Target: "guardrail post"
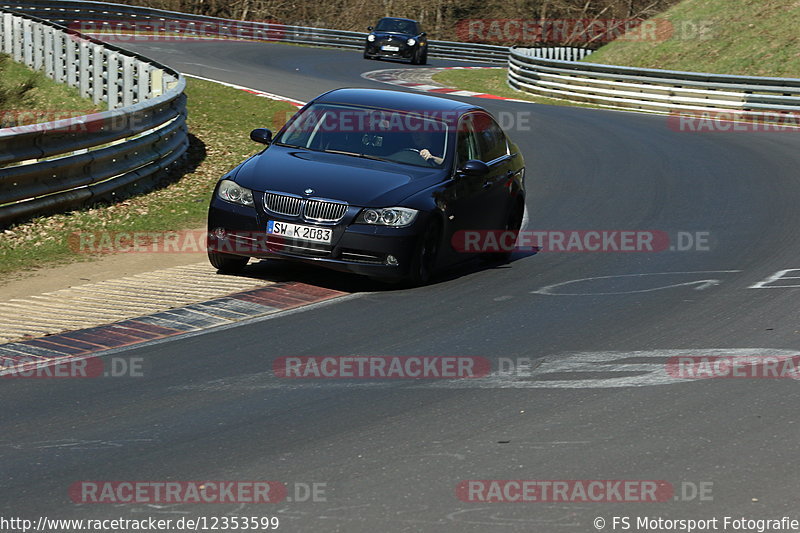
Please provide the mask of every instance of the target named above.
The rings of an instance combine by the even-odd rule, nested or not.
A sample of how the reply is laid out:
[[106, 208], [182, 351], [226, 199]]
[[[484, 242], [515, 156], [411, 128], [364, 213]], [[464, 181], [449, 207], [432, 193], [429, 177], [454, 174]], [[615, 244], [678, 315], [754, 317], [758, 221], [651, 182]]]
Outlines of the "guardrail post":
[[66, 76], [64, 46], [65, 48], [64, 39], [64, 35], [60, 32], [54, 30], [53, 39], [54, 74], [53, 79], [60, 83], [64, 83]]
[[132, 105], [134, 102], [134, 93], [135, 89], [134, 76], [135, 71], [134, 58], [127, 56], [122, 56], [122, 105], [126, 107]]
[[107, 96], [108, 108], [110, 110], [116, 109], [119, 105], [120, 100], [119, 89], [119, 52], [108, 52], [107, 58], [106, 77], [106, 82], [107, 88], [106, 92]]
[[155, 98], [162, 95], [164, 90], [164, 73], [162, 69], [153, 69], [151, 72], [151, 81], [150, 85], [151, 89], [151, 97]]
[[23, 48], [22, 29], [22, 19], [18, 17], [14, 17], [12, 23], [12, 37], [13, 49], [12, 56], [15, 61], [22, 62], [23, 54], [22, 46]]
[[37, 24], [33, 27], [33, 39], [32, 43], [33, 51], [33, 63], [32, 65], [35, 70], [42, 70], [44, 61], [43, 56], [43, 29], [41, 25]]
[[0, 49], [3, 53], [10, 54], [13, 52], [12, 37], [13, 39], [13, 22], [11, 13], [2, 13], [2, 41], [0, 41]]
[[23, 61], [29, 68], [33, 66], [33, 42], [32, 25], [30, 20], [25, 19], [22, 26], [23, 32], [22, 38], [23, 42]]
[[80, 94], [83, 98], [89, 98], [92, 96], [91, 89], [91, 73], [90, 64], [91, 66], [89, 43], [83, 40], [81, 40], [79, 44], [79, 70], [79, 82], [78, 86]]
[[77, 43], [73, 35], [68, 35], [65, 40], [66, 52], [65, 56], [66, 70], [66, 81], [69, 86], [74, 87], [78, 87], [78, 68], [79, 70]]
[[55, 66], [55, 55], [53, 37], [55, 29], [51, 27], [46, 27], [44, 30], [44, 41], [43, 45], [44, 63], [44, 71], [46, 76], [50, 78], [54, 78]]
[[135, 98], [137, 102], [142, 102], [150, 97], [150, 84], [149, 65], [143, 61], [139, 60], [136, 61], [135, 92]]
[[105, 50], [103, 46], [99, 44], [92, 44], [92, 98], [95, 105], [99, 105], [105, 98], [104, 86], [105, 86], [104, 70], [105, 56]]

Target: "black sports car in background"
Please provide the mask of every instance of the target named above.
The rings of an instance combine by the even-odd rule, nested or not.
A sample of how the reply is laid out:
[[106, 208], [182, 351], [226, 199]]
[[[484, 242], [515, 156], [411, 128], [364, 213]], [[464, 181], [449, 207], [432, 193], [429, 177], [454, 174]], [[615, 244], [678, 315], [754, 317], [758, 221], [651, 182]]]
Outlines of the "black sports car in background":
[[408, 19], [387, 17], [379, 20], [374, 28], [368, 27], [369, 34], [366, 39], [364, 54], [364, 59], [372, 59], [380, 57], [410, 60], [411, 64], [427, 64], [428, 48], [426, 33], [422, 31], [420, 24], [416, 21]]
[[424, 284], [437, 268], [475, 256], [454, 248], [453, 237], [458, 231], [519, 230], [525, 206], [524, 161], [516, 145], [511, 142], [488, 112], [477, 106], [428, 95], [378, 89], [337, 89], [321, 95], [304, 106], [274, 137], [265, 128], [251, 131], [251, 139], [269, 145], [221, 178], [213, 193], [208, 216], [210, 262], [221, 272], [241, 271], [250, 257], [289, 259], [382, 279], [407, 280], [414, 284]]

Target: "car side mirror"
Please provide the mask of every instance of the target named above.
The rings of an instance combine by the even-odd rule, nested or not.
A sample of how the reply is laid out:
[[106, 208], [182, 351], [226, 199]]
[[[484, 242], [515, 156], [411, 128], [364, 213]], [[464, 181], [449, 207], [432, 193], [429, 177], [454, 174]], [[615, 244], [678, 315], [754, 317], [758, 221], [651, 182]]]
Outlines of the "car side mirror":
[[487, 164], [482, 161], [478, 160], [469, 160], [462, 165], [458, 170], [457, 173], [464, 176], [475, 177], [483, 176], [489, 173], [489, 168]]
[[421, 37], [425, 37], [427, 35], [426, 32], [421, 32], [420, 35]]
[[369, 26], [366, 28], [368, 29], [366, 30], [371, 32], [373, 30], [373, 26]]
[[251, 131], [250, 135], [250, 139], [256, 142], [267, 145], [271, 143], [272, 137], [272, 133], [269, 129], [263, 128], [258, 128]]

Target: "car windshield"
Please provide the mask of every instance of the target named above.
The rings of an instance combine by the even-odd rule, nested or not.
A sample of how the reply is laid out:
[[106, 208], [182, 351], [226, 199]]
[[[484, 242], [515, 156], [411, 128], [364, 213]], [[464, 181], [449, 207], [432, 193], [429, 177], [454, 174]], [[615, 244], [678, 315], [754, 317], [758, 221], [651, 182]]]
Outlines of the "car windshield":
[[375, 31], [404, 33], [411, 34], [416, 34], [416, 25], [414, 22], [406, 20], [390, 19], [381, 19], [375, 27]]
[[327, 103], [312, 105], [294, 117], [288, 126], [275, 140], [276, 144], [319, 151], [428, 167], [441, 168], [445, 163], [449, 127], [432, 112], [414, 113]]

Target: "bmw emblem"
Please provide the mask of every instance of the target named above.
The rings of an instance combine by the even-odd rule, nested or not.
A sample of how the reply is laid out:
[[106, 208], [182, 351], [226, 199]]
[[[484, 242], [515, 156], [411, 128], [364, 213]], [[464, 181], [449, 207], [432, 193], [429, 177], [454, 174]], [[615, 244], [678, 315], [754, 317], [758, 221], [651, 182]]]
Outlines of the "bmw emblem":
[[307, 195], [313, 194], [314, 190], [310, 188], [306, 188], [304, 192]]

